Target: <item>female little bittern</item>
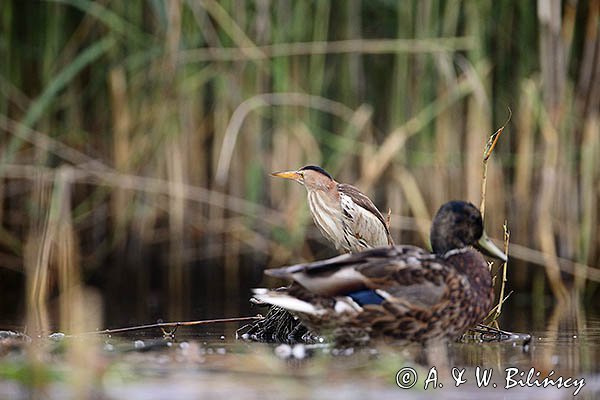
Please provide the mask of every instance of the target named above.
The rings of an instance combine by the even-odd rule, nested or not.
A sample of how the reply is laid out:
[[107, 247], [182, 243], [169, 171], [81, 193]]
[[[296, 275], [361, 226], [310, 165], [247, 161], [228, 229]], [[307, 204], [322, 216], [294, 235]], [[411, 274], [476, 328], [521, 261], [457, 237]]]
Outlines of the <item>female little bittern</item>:
[[302, 185], [307, 189], [309, 207], [315, 224], [327, 239], [331, 241], [337, 249], [347, 252], [359, 252], [369, 248], [390, 245], [394, 245], [385, 219], [369, 198], [354, 186], [337, 182], [322, 167], [310, 165], [294, 171], [273, 172], [273, 176], [294, 180]]

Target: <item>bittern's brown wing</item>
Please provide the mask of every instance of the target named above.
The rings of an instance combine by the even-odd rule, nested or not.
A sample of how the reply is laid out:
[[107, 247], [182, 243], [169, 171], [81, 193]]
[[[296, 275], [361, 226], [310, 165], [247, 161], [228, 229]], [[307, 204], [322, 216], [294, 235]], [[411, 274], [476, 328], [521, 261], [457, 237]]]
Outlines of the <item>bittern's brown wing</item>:
[[[342, 210], [344, 213], [344, 217], [348, 220], [351, 225], [351, 230], [357, 239], [361, 239], [366, 241], [370, 247], [382, 246], [386, 244], [390, 245], [394, 244], [384, 217], [369, 198], [357, 188], [348, 184], [338, 184], [338, 190], [342, 199]], [[344, 202], [344, 196], [347, 196], [353, 203]]]

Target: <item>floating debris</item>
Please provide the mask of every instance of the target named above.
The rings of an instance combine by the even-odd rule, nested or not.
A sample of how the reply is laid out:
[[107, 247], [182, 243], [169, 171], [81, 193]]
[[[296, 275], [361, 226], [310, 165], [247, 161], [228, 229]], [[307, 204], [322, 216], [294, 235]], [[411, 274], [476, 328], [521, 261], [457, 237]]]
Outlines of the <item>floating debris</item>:
[[348, 347], [346, 348], [334, 348], [331, 353], [332, 355], [337, 356], [350, 356], [354, 354], [354, 348], [352, 347]]
[[307, 350], [304, 344], [297, 344], [293, 346], [292, 351], [292, 356], [297, 359], [304, 359], [307, 355]]
[[31, 342], [31, 338], [27, 335], [26, 334], [8, 330], [0, 330], [0, 340], [15, 340], [22, 341]]
[[276, 306], [272, 306], [264, 318], [243, 326], [236, 331], [236, 338], [245, 340], [270, 343], [297, 344], [312, 344], [324, 340], [303, 325], [299, 319], [284, 309]]
[[276, 347], [275, 346], [274, 352], [276, 356], [283, 359], [287, 359], [291, 357], [292, 353], [292, 349], [290, 345], [286, 344], [282, 344]]
[[60, 332], [56, 332], [51, 334], [48, 336], [49, 339], [54, 341], [59, 342], [65, 339], [66, 335], [64, 333]]
[[107, 352], [111, 352], [115, 351], [115, 346], [109, 343], [105, 343], [103, 350]]
[[482, 342], [512, 342], [524, 346], [530, 343], [531, 339], [531, 334], [510, 332], [499, 329], [487, 325], [479, 324], [475, 327], [470, 328], [469, 332], [462, 336], [462, 341], [467, 342], [471, 341]]

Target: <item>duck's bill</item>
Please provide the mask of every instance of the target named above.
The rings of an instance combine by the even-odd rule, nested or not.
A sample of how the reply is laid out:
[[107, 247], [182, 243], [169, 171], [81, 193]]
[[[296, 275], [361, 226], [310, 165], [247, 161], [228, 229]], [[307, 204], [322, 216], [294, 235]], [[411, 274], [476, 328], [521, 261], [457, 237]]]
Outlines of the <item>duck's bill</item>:
[[484, 232], [482, 236], [479, 240], [476, 246], [477, 248], [487, 255], [501, 260], [506, 263], [507, 257], [505, 253], [496, 246], [489, 238], [485, 232]]
[[278, 177], [286, 179], [294, 180], [298, 180], [301, 178], [301, 174], [296, 171], [281, 171], [279, 172], [272, 172], [271, 175], [275, 177]]

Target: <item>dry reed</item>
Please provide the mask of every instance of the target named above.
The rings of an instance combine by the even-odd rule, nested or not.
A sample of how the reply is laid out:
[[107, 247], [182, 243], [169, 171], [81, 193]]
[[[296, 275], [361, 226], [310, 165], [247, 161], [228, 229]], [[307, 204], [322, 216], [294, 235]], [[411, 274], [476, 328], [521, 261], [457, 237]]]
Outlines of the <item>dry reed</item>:
[[[595, 288], [587, 282], [599, 280], [598, 184], [600, 73], [596, 63], [600, 36], [600, 1], [561, 5], [560, 0], [487, 4], [469, 0], [456, 5], [443, 2], [275, 2], [270, 8], [265, 1], [230, 2], [204, 1], [147, 2], [135, 0], [128, 7], [116, 2], [57, 0], [34, 6], [26, 2], [9, 2], [0, 34], [10, 45], [0, 48], [5, 63], [0, 64], [0, 275], [25, 272], [26, 300], [35, 329], [46, 330], [50, 322], [45, 310], [57, 283], [52, 240], [58, 230], [50, 211], [63, 166], [68, 166], [69, 193], [60, 200], [70, 204], [65, 232], [77, 239], [62, 249], [63, 267], [83, 282], [94, 280], [106, 292], [124, 294], [134, 287], [131, 312], [150, 319], [149, 297], [161, 305], [172, 301], [171, 315], [187, 315], [195, 302], [215, 304], [206, 317], [244, 307], [247, 286], [259, 284], [262, 266], [325, 256], [328, 250], [310, 224], [305, 202], [297, 188], [271, 183], [265, 172], [310, 163], [321, 164], [343, 182], [354, 182], [376, 200], [379, 209], [392, 209], [391, 228], [397, 242], [424, 245], [431, 213], [443, 202], [457, 197], [477, 201], [480, 179], [487, 166], [481, 164], [482, 133], [499, 124], [509, 103], [515, 114], [514, 132], [498, 144], [486, 178], [490, 187], [482, 210], [490, 227], [511, 220], [511, 264], [522, 260], [545, 268], [510, 268], [512, 288], [542, 295], [547, 278], [555, 298], [567, 298], [570, 284], [563, 274], [575, 275], [577, 289], [593, 297]], [[494, 20], [498, 12], [513, 19], [516, 39]], [[108, 316], [129, 301], [105, 298]], [[31, 15], [37, 23], [23, 24], [18, 15]], [[86, 265], [76, 273], [65, 265]], [[45, 26], [41, 41], [38, 26]]]

